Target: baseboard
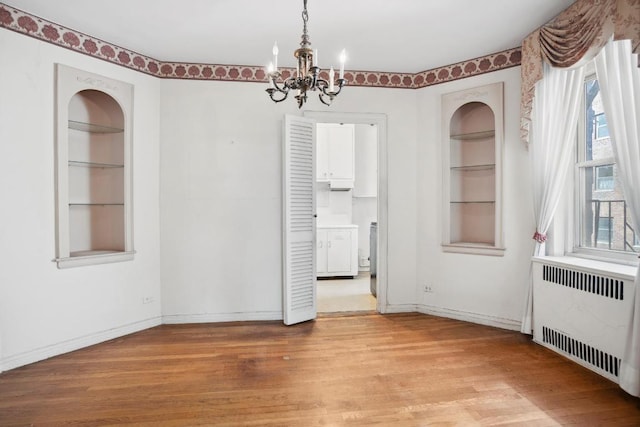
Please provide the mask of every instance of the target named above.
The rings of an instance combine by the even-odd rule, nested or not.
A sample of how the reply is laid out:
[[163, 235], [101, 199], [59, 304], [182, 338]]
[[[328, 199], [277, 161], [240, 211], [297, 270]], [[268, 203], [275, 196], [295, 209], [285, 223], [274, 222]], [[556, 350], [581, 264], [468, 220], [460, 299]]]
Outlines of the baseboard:
[[479, 324], [510, 330], [520, 331], [521, 326], [521, 322], [517, 320], [502, 318], [494, 316], [490, 316], [483, 314], [450, 309], [421, 304], [417, 306], [417, 311], [421, 313], [426, 314], [454, 319]]
[[216, 323], [223, 322], [246, 321], [260, 321], [283, 320], [283, 315], [280, 310], [275, 312], [248, 312], [226, 313], [196, 314], [182, 314], [162, 315], [162, 324], [178, 324], [201, 323]]
[[418, 312], [418, 306], [415, 304], [387, 304], [380, 313], [384, 314], [399, 313]]
[[[93, 345], [163, 324], [214, 323], [240, 321], [265, 321], [282, 320], [282, 312], [276, 311], [274, 312], [251, 312], [200, 314], [178, 314], [156, 317], [70, 340], [34, 350], [0, 359], [0, 372], [9, 370]], [[390, 304], [385, 307], [384, 313], [397, 313], [416, 312], [459, 320], [511, 330], [520, 331], [520, 321], [475, 313], [419, 304]]]
[[3, 358], [0, 361], [0, 372], [6, 371], [73, 351], [133, 333], [161, 325], [161, 317], [154, 317], [152, 318], [84, 336], [65, 341], [48, 346]]

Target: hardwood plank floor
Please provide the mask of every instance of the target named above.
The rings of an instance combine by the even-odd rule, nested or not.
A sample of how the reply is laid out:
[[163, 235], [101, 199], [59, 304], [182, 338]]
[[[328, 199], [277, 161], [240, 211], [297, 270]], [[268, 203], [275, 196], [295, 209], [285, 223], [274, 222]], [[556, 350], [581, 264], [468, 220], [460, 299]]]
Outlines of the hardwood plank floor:
[[419, 314], [328, 316], [289, 328], [278, 322], [248, 322], [213, 324], [165, 325], [0, 374], [0, 426], [105, 425], [191, 426], [196, 425], [235, 426], [417, 426], [433, 425], [634, 426], [640, 425], [640, 400], [629, 396], [615, 384], [535, 344], [519, 333]]

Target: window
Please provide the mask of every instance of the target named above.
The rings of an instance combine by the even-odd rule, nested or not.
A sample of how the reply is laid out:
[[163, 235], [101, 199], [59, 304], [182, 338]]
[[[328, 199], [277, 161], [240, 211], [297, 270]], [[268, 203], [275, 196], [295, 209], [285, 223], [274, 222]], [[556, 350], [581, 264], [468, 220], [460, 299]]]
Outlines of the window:
[[598, 220], [598, 225], [596, 239], [597, 244], [600, 245], [602, 244], [609, 245], [611, 244], [611, 239], [612, 235], [611, 234], [613, 218], [609, 217], [600, 217]]
[[617, 170], [598, 83], [595, 75], [590, 75], [585, 80], [583, 94], [583, 111], [577, 139], [576, 174], [576, 238], [574, 242], [574, 252], [617, 258], [624, 258], [626, 253], [638, 252], [638, 236], [630, 224], [630, 213], [621, 190], [621, 186], [617, 179]]
[[607, 138], [609, 137], [609, 133], [607, 125], [606, 117], [603, 112], [595, 115], [594, 122], [595, 139]]
[[596, 175], [595, 188], [596, 191], [607, 191], [614, 190], [613, 165], [606, 165], [604, 166], [599, 166], [595, 168]]

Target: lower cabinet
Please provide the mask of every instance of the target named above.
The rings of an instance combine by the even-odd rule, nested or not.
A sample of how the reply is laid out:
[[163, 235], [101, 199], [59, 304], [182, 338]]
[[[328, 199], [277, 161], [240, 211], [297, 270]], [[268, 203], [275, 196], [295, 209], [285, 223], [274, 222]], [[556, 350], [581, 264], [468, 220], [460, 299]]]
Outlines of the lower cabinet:
[[354, 225], [345, 226], [317, 227], [317, 251], [316, 255], [317, 265], [317, 277], [324, 277], [357, 276], [358, 272], [357, 254], [358, 236], [358, 227]]

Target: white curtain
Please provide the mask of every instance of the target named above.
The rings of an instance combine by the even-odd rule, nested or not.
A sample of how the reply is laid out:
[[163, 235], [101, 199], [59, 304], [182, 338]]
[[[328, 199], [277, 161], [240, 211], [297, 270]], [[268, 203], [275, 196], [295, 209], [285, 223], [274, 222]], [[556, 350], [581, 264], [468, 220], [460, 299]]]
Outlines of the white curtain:
[[[632, 53], [630, 40], [609, 41], [595, 60], [597, 77], [600, 87], [604, 110], [606, 115], [619, 177], [631, 215], [632, 223], [636, 233], [640, 232], [640, 84], [640, 71], [638, 67], [638, 56]], [[630, 315], [628, 335], [620, 371], [620, 386], [629, 393], [635, 396], [640, 396], [640, 266], [635, 281], [634, 308]]]
[[[584, 67], [569, 70], [554, 68], [544, 63], [544, 78], [536, 84], [532, 113], [532, 122], [530, 142], [530, 151], [536, 230], [533, 238], [536, 242], [534, 256], [544, 256], [546, 233], [550, 225], [561, 195], [572, 160], [572, 154], [575, 143], [577, 124], [579, 115], [581, 95], [584, 82]], [[533, 326], [533, 283], [530, 277], [529, 285], [521, 327], [523, 333], [531, 334]]]

